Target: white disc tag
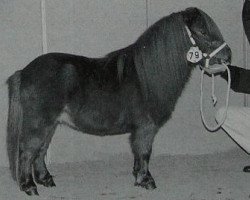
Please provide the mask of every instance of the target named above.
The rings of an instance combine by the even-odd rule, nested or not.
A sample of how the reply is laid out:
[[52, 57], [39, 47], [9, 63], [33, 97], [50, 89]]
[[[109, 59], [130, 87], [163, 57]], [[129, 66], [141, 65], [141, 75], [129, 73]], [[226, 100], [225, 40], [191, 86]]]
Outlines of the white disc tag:
[[191, 47], [187, 54], [187, 60], [192, 63], [197, 63], [203, 58], [202, 53], [202, 51], [198, 48], [200, 47], [193, 47], [195, 46]]

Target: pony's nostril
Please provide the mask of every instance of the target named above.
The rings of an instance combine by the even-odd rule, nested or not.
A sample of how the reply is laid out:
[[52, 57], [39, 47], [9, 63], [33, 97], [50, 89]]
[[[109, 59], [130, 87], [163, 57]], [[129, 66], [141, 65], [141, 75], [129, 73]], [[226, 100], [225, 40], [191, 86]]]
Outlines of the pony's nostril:
[[227, 57], [226, 62], [231, 63], [232, 55], [231, 49], [229, 47], [227, 50]]
[[219, 63], [222, 64], [222, 63], [227, 64], [231, 64], [231, 58], [232, 58], [231, 54], [231, 50], [229, 48], [222, 57], [223, 58], [219, 59]]
[[231, 64], [231, 55], [228, 55], [226, 59], [225, 59], [223, 63], [230, 64]]

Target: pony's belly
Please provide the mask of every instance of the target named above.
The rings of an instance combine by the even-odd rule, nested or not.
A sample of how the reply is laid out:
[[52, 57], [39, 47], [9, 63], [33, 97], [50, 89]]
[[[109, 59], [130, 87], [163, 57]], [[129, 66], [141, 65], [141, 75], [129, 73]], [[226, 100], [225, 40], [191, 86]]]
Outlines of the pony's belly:
[[120, 114], [115, 113], [105, 112], [101, 112], [98, 110], [83, 110], [85, 111], [79, 113], [79, 115], [74, 118], [74, 124], [83, 132], [90, 134], [102, 136], [109, 135], [114, 135], [123, 134], [127, 132], [128, 130], [127, 122], [125, 119], [125, 114], [124, 112], [118, 113]]
[[118, 112], [120, 113], [114, 112], [114, 110], [113, 109], [107, 110], [107, 108], [102, 110], [98, 109], [91, 109], [91, 106], [86, 106], [86, 109], [83, 109], [76, 114], [74, 114], [70, 111], [68, 107], [65, 107], [63, 111], [59, 117], [58, 116], [57, 122], [62, 125], [65, 125], [75, 130], [83, 132], [89, 134], [102, 136], [109, 135], [116, 135], [123, 134], [129, 131], [130, 130], [128, 124], [127, 126], [126, 114], [124, 111]]

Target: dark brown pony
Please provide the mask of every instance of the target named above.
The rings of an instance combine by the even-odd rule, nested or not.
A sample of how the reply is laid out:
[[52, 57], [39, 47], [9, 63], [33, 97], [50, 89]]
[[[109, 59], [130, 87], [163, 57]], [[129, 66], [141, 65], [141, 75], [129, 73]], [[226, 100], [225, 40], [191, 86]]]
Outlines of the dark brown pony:
[[[102, 58], [89, 58], [81, 56], [59, 53], [50, 53], [39, 57], [34, 60], [23, 69], [17, 72], [8, 79], [9, 91], [9, 110], [7, 142], [11, 173], [14, 179], [18, 182], [20, 189], [29, 195], [38, 194], [35, 182], [48, 187], [55, 186], [53, 179], [46, 167], [44, 160], [49, 144], [58, 124], [63, 123], [84, 133], [102, 136], [127, 133], [131, 133], [130, 141], [134, 158], [134, 164], [133, 173], [135, 177], [135, 185], [150, 189], [156, 188], [155, 182], [149, 171], [148, 167], [154, 138], [159, 128], [170, 118], [175, 106], [176, 102], [189, 79], [191, 72], [195, 65], [187, 62], [186, 55], [191, 45], [185, 26], [189, 27], [197, 44], [203, 52], [210, 53], [222, 44], [224, 40], [218, 28], [212, 19], [204, 12], [196, 8], [189, 8], [183, 11], [164, 17], [153, 25], [140, 36], [136, 42], [125, 48], [111, 53]], [[230, 48], [226, 47], [213, 58], [210, 63], [230, 62], [231, 56]], [[70, 121], [66, 121], [61, 118], [66, 113]]]

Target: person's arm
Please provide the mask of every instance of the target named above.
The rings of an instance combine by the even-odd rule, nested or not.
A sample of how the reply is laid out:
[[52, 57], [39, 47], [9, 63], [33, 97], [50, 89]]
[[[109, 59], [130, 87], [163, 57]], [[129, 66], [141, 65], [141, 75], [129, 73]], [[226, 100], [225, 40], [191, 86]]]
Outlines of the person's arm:
[[[229, 68], [231, 73], [231, 89], [236, 92], [250, 94], [250, 70], [245, 69], [235, 66], [228, 65]], [[228, 80], [228, 76], [226, 71], [220, 76], [226, 80]]]
[[242, 19], [244, 30], [249, 42], [250, 42], [250, 0], [245, 0], [243, 7], [242, 14]]

